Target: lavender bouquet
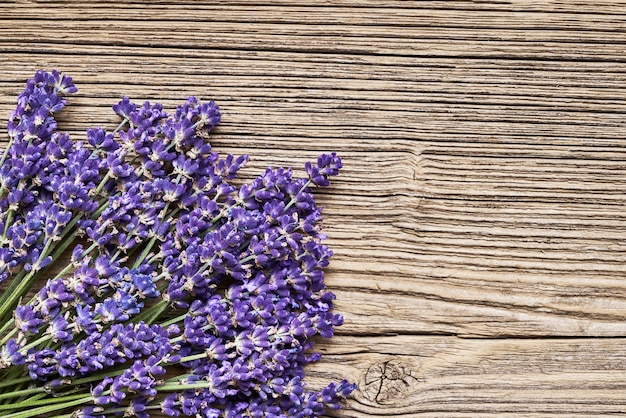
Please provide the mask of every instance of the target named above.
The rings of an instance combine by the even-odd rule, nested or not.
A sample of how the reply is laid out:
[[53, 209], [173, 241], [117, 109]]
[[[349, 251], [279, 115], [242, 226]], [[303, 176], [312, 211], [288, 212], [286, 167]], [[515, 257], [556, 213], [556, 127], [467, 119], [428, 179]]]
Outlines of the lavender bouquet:
[[215, 102], [201, 102], [192, 96], [170, 116], [159, 103], [138, 105], [125, 98], [112, 107], [122, 120], [112, 132], [99, 127], [87, 129], [86, 143], [72, 140], [67, 133], [58, 132], [54, 115], [66, 105], [65, 96], [77, 91], [70, 77], [56, 72], [38, 71], [20, 96], [7, 124], [9, 143], [0, 160], [0, 281], [5, 290], [0, 294], [0, 416], [7, 418], [52, 417], [63, 418], [148, 417], [156, 413], [172, 416], [215, 417], [315, 417], [338, 405], [356, 387], [345, 380], [313, 392], [304, 383], [304, 366], [321, 358], [313, 349], [312, 336], [330, 337], [343, 318], [332, 311], [334, 295], [325, 288], [323, 271], [332, 256], [319, 229], [320, 213], [311, 191], [314, 186], [325, 187], [342, 166], [336, 154], [325, 154], [304, 166], [305, 178], [296, 177], [291, 169], [271, 168], [247, 184], [235, 177], [249, 157], [219, 156], [205, 139], [221, 117]]

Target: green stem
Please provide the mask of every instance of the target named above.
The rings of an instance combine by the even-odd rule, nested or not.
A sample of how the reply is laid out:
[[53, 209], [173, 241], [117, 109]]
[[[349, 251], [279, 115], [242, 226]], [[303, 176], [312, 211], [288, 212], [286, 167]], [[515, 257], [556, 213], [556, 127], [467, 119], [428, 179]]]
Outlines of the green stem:
[[[4, 151], [1, 159], [0, 160], [0, 167], [3, 166], [3, 165], [6, 160], [6, 159], [8, 156], [9, 151], [12, 146], [14, 142], [14, 137], [12, 136], [11, 135], [8, 143]], [[2, 194], [0, 191], [0, 195]]]
[[97, 219], [108, 206], [109, 204], [109, 200], [107, 199], [100, 199], [99, 202], [102, 202], [99, 207], [94, 213], [91, 218], [92, 219]]
[[107, 173], [97, 187], [94, 193], [95, 193], [95, 196], [99, 195], [99, 194], [105, 185], [107, 181], [111, 178], [110, 173]]
[[145, 322], [147, 324], [151, 324], [166, 310], [168, 306], [168, 302], [164, 300], [160, 300], [160, 301], [153, 305], [148, 308], [144, 309], [141, 313], [132, 318], [132, 323], [137, 323], [141, 321]]
[[166, 327], [170, 325], [174, 324], [180, 321], [184, 320], [184, 319], [188, 314], [189, 313], [185, 313], [185, 314], [175, 317], [163, 322], [160, 324], [162, 327]]
[[0, 388], [4, 388], [5, 387], [18, 385], [18, 384], [27, 382], [31, 381], [30, 377], [26, 376], [25, 377], [14, 379], [2, 381], [0, 384]]
[[[16, 303], [31, 286], [29, 282], [34, 275], [32, 271], [27, 274], [23, 269], [13, 280], [0, 299], [0, 318], [4, 321], [12, 321], [11, 316]], [[11, 314], [8, 317], [7, 314]]]
[[80, 379], [72, 380], [70, 384], [72, 386], [78, 386], [83, 384], [101, 380], [105, 377], [113, 377], [121, 375], [125, 372], [128, 366], [124, 366], [124, 368], [114, 371], [108, 370], [105, 372], [99, 373]]
[[[0, 395], [0, 399], [8, 399], [25, 395], [40, 393], [45, 391], [44, 388], [38, 387], [37, 388], [33, 388], [22, 390], [14, 391]], [[1, 405], [0, 409], [2, 409]]]
[[[119, 408], [115, 408], [107, 409], [99, 413], [103, 415], [114, 414], [122, 412], [125, 412], [129, 409], [126, 407], [117, 407]], [[161, 409], [161, 405], [148, 405], [144, 407], [147, 410], [152, 410]], [[54, 418], [61, 418], [59, 417], [51, 417]]]
[[42, 406], [32, 409], [27, 405], [28, 401], [24, 403], [23, 407], [30, 408], [26, 411], [16, 412], [5, 416], [2, 418], [24, 418], [39, 417], [52, 412], [61, 410], [86, 403], [94, 400], [93, 397], [81, 395], [82, 397], [77, 399], [77, 395], [71, 395], [71, 396], [60, 398], [56, 398], [56, 402], [63, 402], [50, 405]]
[[[14, 328], [4, 336], [0, 342], [0, 346], [4, 345], [4, 344], [18, 332], [18, 328]], [[12, 320], [8, 320], [0, 329], [0, 335], [4, 334], [13, 324], [14, 326], [14, 321]]]
[[6, 218], [4, 230], [2, 236], [2, 238], [6, 238], [6, 235], [8, 231], [9, 226], [11, 222], [12, 217], [14, 213], [14, 211], [10, 209], [9, 209], [7, 213]]
[[123, 128], [122, 127], [130, 120], [128, 118], [124, 118], [120, 123], [115, 129], [112, 133], [114, 135], [119, 131]]
[[312, 184], [312, 181], [310, 180], [309, 179], [290, 201], [286, 206], [285, 205], [284, 211], [287, 211], [296, 201], [296, 197], [301, 194], [304, 190]]
[[[48, 396], [48, 393], [44, 392], [40, 393], [38, 393], [31, 396], [28, 399], [32, 401], [38, 400], [47, 396]], [[19, 401], [21, 402], [24, 401], [23, 399]]]
[[161, 386], [157, 386], [157, 390], [160, 392], [188, 390], [189, 389], [195, 389], [210, 388], [214, 386], [214, 382], [206, 382], [200, 381], [193, 384], [168, 383]]
[[50, 340], [52, 336], [48, 334], [47, 335], [43, 335], [43, 336], [27, 345], [26, 345], [19, 350], [23, 351], [24, 355], [26, 353], [28, 349], [35, 347], [41, 343], [45, 342]]
[[137, 258], [135, 264], [134, 262], [133, 268], [138, 268], [148, 255], [150, 251], [154, 245], [157, 239], [158, 239], [157, 236], [153, 236], [149, 242], [147, 244], [140, 256]]
[[[87, 395], [84, 393], [75, 394], [81, 389], [75, 389], [64, 393], [62, 397], [53, 395], [44, 399], [40, 398], [41, 392], [38, 392], [33, 396], [24, 400], [5, 405], [4, 407], [0, 405], [0, 410], [7, 409], [20, 409], [22, 406], [30, 408], [30, 407], [46, 405], [56, 403], [58, 403], [59, 399], [68, 400], [83, 398]], [[48, 394], [43, 393], [44, 396]], [[40, 388], [34, 388], [37, 389], [42, 389]], [[26, 390], [22, 391], [25, 392]]]
[[[199, 353], [199, 354], [182, 357], [176, 362], [177, 364], [180, 363], [197, 360], [207, 358], [207, 353]], [[168, 364], [172, 364], [174, 363], [170, 363]]]

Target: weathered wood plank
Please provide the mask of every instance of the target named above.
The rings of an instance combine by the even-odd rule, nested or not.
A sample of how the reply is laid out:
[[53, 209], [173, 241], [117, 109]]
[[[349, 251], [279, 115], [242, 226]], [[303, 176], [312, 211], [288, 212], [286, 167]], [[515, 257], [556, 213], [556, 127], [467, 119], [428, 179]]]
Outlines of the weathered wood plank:
[[0, 5], [0, 115], [8, 115], [23, 83], [38, 68], [59, 68], [73, 75], [81, 90], [61, 116], [61, 126], [77, 137], [90, 125], [116, 126], [110, 105], [124, 95], [175, 105], [191, 94], [218, 100], [225, 120], [211, 140], [219, 151], [251, 154], [253, 159], [243, 174], [247, 180], [268, 165], [300, 165], [320, 152], [334, 149], [344, 157], [345, 170], [332, 187], [318, 196], [327, 216], [324, 226], [335, 254], [327, 279], [347, 320], [336, 339], [320, 345], [327, 357], [309, 371], [311, 385], [346, 376], [361, 384], [358, 392], [336, 416], [607, 416], [624, 414], [624, 339], [626, 335], [626, 248], [625, 89], [626, 3], [618, 1], [433, 1], [421, 2], [353, 0], [317, 2], [241, 0], [208, 5], [191, 2], [20, 2]]
[[[423, 11], [433, 12], [424, 23], [431, 24], [441, 21], [445, 22], [451, 16], [470, 22], [477, 18], [468, 11], [508, 20], [517, 13], [530, 13], [541, 18], [536, 24], [548, 21], [563, 25], [583, 24], [590, 19], [602, 19], [626, 14], [623, 7], [626, 2], [609, 0], [595, 1], [586, 0], [559, 2], [520, 0], [506, 2], [486, 1], [424, 1], [420, 2], [365, 0], [336, 0], [319, 2], [314, 5], [304, 0], [294, 1], [273, 0], [260, 4], [257, 0], [227, 1], [216, 4], [202, 4], [191, 2], [145, 1], [109, 1], [96, 4], [78, 0], [59, 3], [47, 2], [46, 8], [58, 12], [45, 17], [49, 19], [63, 19], [62, 9], [75, 20], [93, 18], [107, 20], [125, 18], [135, 20], [178, 20], [201, 21], [205, 20], [254, 21], [273, 23], [299, 23], [303, 12], [314, 22], [319, 15], [319, 23], [338, 23], [352, 25], [364, 22], [372, 24], [372, 19], [385, 21], [393, 25], [408, 25], [412, 18], [423, 15]], [[41, 8], [35, 7], [29, 2], [11, 3], [10, 9], [12, 18], [30, 19], [33, 12], [40, 12]], [[150, 10], [142, 6], [148, 3], [155, 5], [160, 12], [157, 16]], [[482, 25], [499, 26], [499, 20], [483, 21]], [[572, 20], [562, 18], [572, 14]], [[198, 15], [193, 12], [211, 12]]]
[[622, 339], [553, 339], [535, 340], [523, 339], [477, 340], [440, 337], [396, 336], [392, 337], [335, 337], [332, 343], [323, 345], [326, 361], [336, 365], [330, 371], [326, 364], [312, 365], [310, 371], [311, 385], [318, 386], [340, 376], [349, 376], [360, 385], [359, 393], [347, 402], [347, 408], [331, 415], [339, 417], [401, 416], [406, 417], [531, 416], [622, 416], [626, 411], [626, 403], [622, 394], [625, 386], [626, 360]]

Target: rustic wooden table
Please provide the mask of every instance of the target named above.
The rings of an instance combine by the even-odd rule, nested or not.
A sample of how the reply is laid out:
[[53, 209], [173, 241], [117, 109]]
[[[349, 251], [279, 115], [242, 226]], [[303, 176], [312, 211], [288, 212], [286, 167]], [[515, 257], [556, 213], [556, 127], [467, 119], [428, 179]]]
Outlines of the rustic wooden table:
[[318, 344], [325, 358], [308, 370], [312, 386], [345, 376], [361, 386], [334, 417], [606, 416], [626, 414], [626, 87], [626, 1], [436, 1], [410, 2], [387, 0], [304, 1], [158, 2], [130, 1], [111, 2], [3, 2], [0, 6], [0, 115], [6, 119], [26, 79], [38, 68], [59, 69], [73, 76], [80, 90], [65, 112], [63, 127], [78, 135], [94, 123], [114, 127], [117, 121], [109, 106], [123, 96], [175, 105], [189, 95], [215, 99], [223, 109], [223, 123], [213, 137], [214, 147], [223, 152], [249, 153], [253, 159], [245, 172], [252, 177], [266, 165], [299, 165], [324, 151], [337, 151], [344, 159], [344, 173], [318, 198], [325, 210], [325, 230], [335, 254], [326, 279], [346, 320], [336, 339]]

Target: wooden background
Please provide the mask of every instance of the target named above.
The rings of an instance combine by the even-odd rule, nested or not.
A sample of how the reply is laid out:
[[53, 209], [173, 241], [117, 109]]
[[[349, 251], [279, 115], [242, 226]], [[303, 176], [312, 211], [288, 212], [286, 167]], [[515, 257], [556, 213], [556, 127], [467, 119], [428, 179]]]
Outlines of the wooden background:
[[336, 339], [318, 344], [326, 357], [308, 371], [312, 387], [345, 376], [361, 387], [333, 417], [626, 416], [626, 121], [626, 1], [434, 1], [412, 2], [385, 0], [310, 1], [242, 0], [201, 4], [192, 0], [178, 2], [26, 2], [0, 3], [0, 115], [6, 119], [23, 84], [38, 68], [59, 69], [73, 76], [80, 90], [64, 113], [62, 127], [79, 136], [90, 125], [117, 125], [109, 106], [125, 94], [137, 101], [162, 101], [171, 108], [191, 94], [216, 100], [223, 110], [223, 122], [212, 139], [217, 150], [253, 156], [245, 175], [254, 176], [266, 165], [297, 166], [325, 151], [337, 151], [344, 159], [344, 173], [318, 198], [325, 209], [325, 228], [335, 255], [326, 279], [346, 320]]

